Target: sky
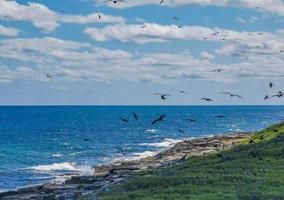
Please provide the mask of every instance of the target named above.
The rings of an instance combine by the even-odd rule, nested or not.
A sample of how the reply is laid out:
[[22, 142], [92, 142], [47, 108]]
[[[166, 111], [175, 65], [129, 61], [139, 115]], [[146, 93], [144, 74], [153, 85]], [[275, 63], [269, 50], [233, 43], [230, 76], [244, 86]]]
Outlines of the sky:
[[[264, 100], [264, 95], [273, 96], [284, 89], [284, 0], [166, 0], [162, 3], [158, 0], [130, 0], [123, 2], [84, 0], [0, 0], [0, 105], [271, 105], [283, 105], [284, 98], [275, 97]], [[170, 94], [166, 102], [153, 93]], [[221, 93], [228, 92], [240, 95], [245, 99], [230, 96]], [[214, 99], [213, 103], [202, 101], [203, 97]], [[273, 83], [275, 87], [269, 88], [269, 82]], [[221, 72], [213, 71], [222, 68]], [[180, 90], [187, 92], [181, 95]]]

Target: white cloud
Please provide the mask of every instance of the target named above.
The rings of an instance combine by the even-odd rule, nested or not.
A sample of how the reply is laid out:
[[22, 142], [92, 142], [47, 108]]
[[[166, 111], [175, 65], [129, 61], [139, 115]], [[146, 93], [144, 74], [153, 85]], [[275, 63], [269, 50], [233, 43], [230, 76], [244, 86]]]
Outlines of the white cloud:
[[[56, 29], [61, 23], [77, 23], [81, 24], [96, 23], [112, 23], [123, 22], [126, 20], [121, 17], [110, 16], [99, 13], [92, 13], [88, 15], [69, 15], [55, 12], [51, 10], [43, 4], [35, 3], [28, 3], [28, 5], [20, 4], [15, 1], [1, 0], [0, 3], [0, 19], [20, 21], [29, 21], [33, 23], [33, 25], [45, 31], [52, 31]], [[101, 18], [99, 18], [99, 14], [100, 14]]]
[[254, 38], [263, 38], [263, 36], [256, 33], [244, 32], [239, 32], [226, 29], [222, 29], [218, 28], [213, 29], [205, 27], [197, 26], [184, 26], [180, 28], [175, 25], [162, 25], [154, 23], [145, 23], [143, 29], [140, 24], [132, 24], [128, 25], [123, 23], [121, 24], [109, 25], [103, 28], [86, 28], [85, 33], [95, 40], [100, 41], [117, 40], [121, 42], [129, 42], [141, 44], [145, 43], [156, 42], [166, 42], [172, 40], [196, 40], [211, 41], [226, 42], [230, 41], [251, 40], [250, 34], [254, 34]]
[[256, 21], [260, 19], [258, 18], [253, 16], [248, 18], [241, 17], [239, 16], [240, 17], [236, 17], [236, 21], [243, 24], [252, 24], [256, 22]]
[[[213, 55], [206, 52], [199, 52], [204, 57], [201, 59], [194, 58], [189, 51], [185, 51], [176, 53], [171, 52], [167, 53], [163, 52], [143, 53], [136, 52], [135, 54], [121, 50], [115, 50], [93, 47], [89, 44], [62, 40], [54, 38], [44, 38], [22, 39], [8, 39], [0, 41], [0, 57], [2, 61], [13, 59], [15, 63], [19, 62], [19, 68], [17, 65], [10, 68], [2, 65], [0, 68], [0, 82], [6, 82], [18, 80], [48, 81], [44, 74], [49, 73], [54, 76], [53, 80], [57, 81], [62, 79], [71, 81], [86, 80], [94, 80], [106, 82], [110, 82], [116, 80], [141, 81], [159, 82], [159, 83], [176, 81], [183, 79], [200, 79], [218, 81], [232, 81], [237, 80], [241, 77], [246, 77], [259, 78], [271, 76], [278, 76], [284, 72], [284, 61], [280, 54], [275, 53], [265, 54], [252, 51], [252, 45], [248, 60], [241, 60], [235, 63], [220, 64], [212, 62]], [[239, 53], [240, 44], [231, 43], [227, 45], [236, 45], [227, 55], [234, 55], [235, 52]], [[213, 73], [212, 70], [217, 68], [225, 68], [224, 72], [220, 73]], [[275, 43], [273, 48], [278, 48]], [[276, 34], [282, 34], [282, 30]]]
[[[199, 5], [203, 6], [212, 5], [225, 7], [239, 7], [244, 8], [257, 9], [261, 11], [264, 11], [274, 13], [281, 16], [284, 16], [284, 2], [281, 0], [167, 0], [161, 5], [166, 6], [174, 6], [195, 5]], [[160, 1], [158, 0], [133, 0], [128, 3], [119, 2], [115, 4], [114, 3], [110, 1], [107, 3], [101, 3], [115, 8], [123, 8], [152, 4], [160, 5]]]
[[0, 23], [0, 35], [9, 36], [13, 37], [18, 36], [18, 35], [20, 31], [20, 30], [10, 27], [8, 27], [2, 26]]
[[209, 52], [204, 51], [203, 50], [200, 54], [203, 59], [207, 59], [208, 60], [213, 59], [216, 57], [214, 55], [207, 53]]

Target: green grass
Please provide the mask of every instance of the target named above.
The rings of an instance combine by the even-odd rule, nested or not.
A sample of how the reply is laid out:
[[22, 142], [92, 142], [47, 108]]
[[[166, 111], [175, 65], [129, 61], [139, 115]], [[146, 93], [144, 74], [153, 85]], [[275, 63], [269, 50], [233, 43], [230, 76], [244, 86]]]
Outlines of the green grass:
[[278, 124], [270, 127], [262, 131], [256, 133], [242, 144], [232, 149], [206, 156], [198, 156], [190, 157], [185, 163], [173, 166], [166, 169], [158, 170], [146, 171], [139, 173], [138, 178], [129, 180], [125, 183], [118, 185], [112, 187], [110, 192], [100, 194], [100, 199], [107, 200], [141, 199], [146, 200], [157, 200], [159, 199], [168, 200], [233, 200], [237, 199], [244, 200], [284, 200], [284, 124]]

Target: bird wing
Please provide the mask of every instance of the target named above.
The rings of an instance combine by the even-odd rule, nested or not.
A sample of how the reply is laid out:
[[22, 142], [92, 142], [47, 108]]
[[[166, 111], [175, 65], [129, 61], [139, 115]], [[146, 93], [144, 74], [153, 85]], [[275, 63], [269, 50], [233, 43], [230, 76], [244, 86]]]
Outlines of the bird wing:
[[239, 98], [241, 99], [244, 99], [242, 96], [238, 95], [234, 94], [236, 95], [232, 95]]
[[231, 93], [229, 92], [221, 92], [221, 94], [231, 95]]
[[155, 120], [151, 123], [153, 125], [159, 121], [159, 119], [157, 119]]

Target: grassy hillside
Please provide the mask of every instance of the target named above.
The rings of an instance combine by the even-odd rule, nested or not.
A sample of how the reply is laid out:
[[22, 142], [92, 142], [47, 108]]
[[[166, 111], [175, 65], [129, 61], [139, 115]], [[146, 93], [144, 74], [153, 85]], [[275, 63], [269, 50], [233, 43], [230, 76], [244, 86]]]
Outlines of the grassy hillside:
[[262, 131], [256, 133], [243, 144], [232, 149], [211, 155], [198, 157], [191, 157], [185, 163], [161, 170], [147, 171], [139, 174], [138, 178], [130, 180], [124, 184], [114, 186], [110, 192], [101, 194], [100, 199], [107, 200], [138, 199], [148, 200], [165, 199], [172, 200], [176, 199], [181, 200], [207, 200], [218, 199], [231, 200], [235, 199], [248, 200], [267, 200], [272, 199], [279, 200], [284, 199], [284, 124], [278, 124], [270, 127]]

